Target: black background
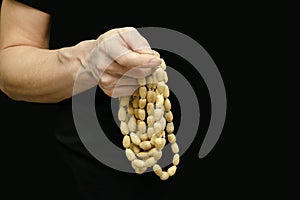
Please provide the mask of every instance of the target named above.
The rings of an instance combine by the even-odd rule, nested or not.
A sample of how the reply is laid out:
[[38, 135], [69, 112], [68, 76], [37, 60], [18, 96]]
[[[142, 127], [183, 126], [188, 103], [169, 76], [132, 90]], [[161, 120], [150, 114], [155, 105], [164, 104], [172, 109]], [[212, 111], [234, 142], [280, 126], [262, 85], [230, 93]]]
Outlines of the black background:
[[[271, 93], [273, 89], [268, 86], [264, 73], [268, 66], [265, 61], [266, 56], [265, 49], [271, 41], [268, 28], [277, 20], [264, 12], [266, 7], [259, 5], [241, 5], [235, 4], [217, 5], [190, 5], [175, 4], [171, 6], [154, 8], [152, 20], [138, 22], [136, 26], [157, 26], [177, 30], [193, 38], [206, 49], [218, 67], [224, 81], [227, 94], [228, 107], [226, 122], [220, 139], [209, 155], [202, 159], [198, 159], [198, 154], [209, 120], [209, 99], [204, 83], [200, 81], [200, 85], [196, 86], [197, 94], [201, 97], [200, 109], [204, 117], [201, 125], [201, 129], [191, 147], [182, 157], [182, 161], [177, 176], [170, 178], [172, 189], [168, 191], [170, 198], [179, 199], [179, 195], [201, 198], [205, 196], [212, 198], [217, 196], [242, 199], [246, 197], [258, 198], [291, 194], [291, 187], [288, 194], [282, 187], [287, 184], [287, 174], [282, 172], [283, 168], [279, 167], [285, 162], [285, 158], [281, 156], [270, 141], [270, 129], [266, 126], [268, 119], [267, 113], [273, 108], [265, 97], [267, 92]], [[0, 115], [1, 131], [2, 167], [3, 167], [1, 179], [5, 186], [2, 190], [6, 191], [12, 200], [18, 197], [36, 199], [79, 199], [74, 180], [70, 171], [63, 161], [57, 149], [57, 144], [49, 126], [55, 117], [55, 105], [31, 105], [27, 103], [25, 107], [22, 102], [6, 103], [8, 98], [1, 94]], [[189, 66], [186, 61], [168, 52], [161, 51], [162, 56], [168, 58], [166, 62], [171, 66]], [[194, 85], [199, 84], [199, 79], [195, 79], [190, 73], [190, 82]]]

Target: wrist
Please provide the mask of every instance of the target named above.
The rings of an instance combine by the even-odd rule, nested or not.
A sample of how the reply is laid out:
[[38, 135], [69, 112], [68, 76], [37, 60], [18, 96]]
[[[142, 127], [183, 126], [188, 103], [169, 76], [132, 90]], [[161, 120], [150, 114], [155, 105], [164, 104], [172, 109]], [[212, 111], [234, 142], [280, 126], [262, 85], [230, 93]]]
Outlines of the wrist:
[[67, 47], [59, 49], [57, 53], [58, 60], [60, 65], [66, 68], [68, 68], [69, 72], [69, 73], [72, 77], [74, 85], [73, 86], [73, 94], [76, 94], [86, 90], [98, 84], [98, 83], [99, 82], [95, 81], [95, 78], [91, 72], [91, 69], [86, 69], [87, 67], [85, 65], [87, 59], [93, 48], [95, 48], [96, 44], [96, 40], [89, 40], [78, 43], [77, 45], [71, 47]]

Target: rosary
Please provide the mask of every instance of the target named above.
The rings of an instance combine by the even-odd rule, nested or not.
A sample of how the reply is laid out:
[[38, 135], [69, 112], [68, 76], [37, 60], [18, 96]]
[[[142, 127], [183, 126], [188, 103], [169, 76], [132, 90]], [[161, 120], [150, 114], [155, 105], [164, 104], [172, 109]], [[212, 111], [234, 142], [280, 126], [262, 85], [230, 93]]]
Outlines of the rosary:
[[[130, 96], [119, 97], [119, 105], [118, 118], [120, 121], [120, 130], [124, 137], [122, 143], [125, 150], [125, 154], [131, 165], [137, 174], [143, 174], [147, 169], [151, 167], [156, 175], [160, 177], [161, 180], [166, 180], [175, 174], [179, 163], [179, 148], [176, 142], [176, 136], [172, 133], [174, 132], [173, 115], [171, 109], [171, 103], [169, 99], [170, 91], [166, 83], [168, 82], [168, 78], [166, 70], [166, 65], [163, 59], [161, 57], [161, 64], [157, 70], [153, 74], [138, 80], [140, 87]], [[162, 156], [162, 151], [166, 143], [166, 132], [167, 134], [167, 139], [170, 144], [173, 154], [172, 166], [167, 169], [167, 171], [163, 171], [159, 164], [157, 163]], [[156, 56], [160, 57], [159, 54], [155, 52]]]

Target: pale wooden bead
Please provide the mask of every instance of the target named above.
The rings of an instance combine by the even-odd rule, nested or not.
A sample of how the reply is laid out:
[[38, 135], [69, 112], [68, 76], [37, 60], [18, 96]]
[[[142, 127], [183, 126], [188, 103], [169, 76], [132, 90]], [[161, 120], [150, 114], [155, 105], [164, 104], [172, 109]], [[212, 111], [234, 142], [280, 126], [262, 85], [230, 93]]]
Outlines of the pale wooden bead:
[[151, 149], [152, 145], [151, 145], [150, 141], [144, 141], [140, 143], [139, 146], [140, 148], [144, 150], [148, 150]]
[[139, 107], [139, 97], [137, 96], [133, 98], [132, 103], [133, 108], [135, 108], [135, 109]]
[[146, 78], [141, 78], [137, 80], [139, 81], [138, 82], [140, 86], [142, 86], [146, 85]]
[[[149, 84], [153, 84], [153, 76], [151, 75], [149, 76], [147, 76], [146, 79], [146, 83]], [[148, 85], [147, 86], [148, 88]]]
[[162, 130], [165, 129], [166, 125], [166, 120], [163, 116], [159, 121], [160, 125], [161, 123], [162, 129]]
[[131, 143], [130, 138], [128, 135], [125, 135], [122, 142], [124, 148], [129, 148]]
[[128, 123], [128, 122], [130, 118], [131, 117], [127, 114], [126, 114], [124, 122]]
[[160, 130], [159, 132], [155, 133], [156, 134], [152, 137], [156, 137], [153, 139], [160, 138], [161, 138], [163, 134], [164, 130]]
[[128, 128], [130, 132], [132, 132], [136, 131], [136, 120], [134, 116], [133, 116], [129, 119], [128, 124]]
[[132, 161], [131, 164], [131, 165], [134, 170], [137, 170], [138, 169], [133, 163]]
[[137, 125], [137, 129], [139, 132], [141, 134], [146, 132], [146, 123], [144, 121], [138, 120]]
[[155, 160], [157, 160], [161, 159], [162, 155], [162, 151], [160, 150], [155, 149], [157, 150], [153, 153], [153, 158], [154, 156]]
[[143, 174], [147, 169], [147, 167], [142, 167], [144, 168], [136, 168], [135, 171], [137, 174]]
[[163, 109], [164, 111], [164, 105], [158, 104], [156, 104], [155, 107], [157, 109]]
[[151, 146], [152, 144], [154, 147], [155, 141], [156, 137], [157, 139], [156, 134], [153, 134], [153, 135], [150, 139]]
[[138, 114], [139, 110], [140, 109], [136, 108], [134, 110], [134, 117], [137, 119], [139, 119], [139, 112]]
[[165, 131], [162, 131], [161, 137], [165, 138]]
[[150, 157], [149, 156], [147, 152], [139, 152], [137, 155], [138, 157], [142, 159], [146, 159]]
[[174, 153], [172, 164], [173, 162], [173, 165], [177, 166], [178, 165], [180, 161], [180, 157], [178, 153], [176, 153], [175, 155]]
[[135, 97], [139, 97], [139, 89], [136, 89], [132, 95], [133, 99]]
[[165, 118], [167, 122], [172, 122], [173, 120], [173, 116], [172, 111], [168, 111], [167, 113], [166, 111]]
[[[149, 90], [152, 90], [152, 85], [154, 84], [148, 84], [146, 85], [149, 92]], [[147, 99], [147, 101], [148, 101], [148, 100]]]
[[140, 134], [139, 136], [141, 140], [141, 141], [145, 141], [148, 140], [148, 136], [147, 133], [142, 133], [144, 134]]
[[174, 126], [173, 122], [169, 122], [168, 124], [167, 122], [166, 129], [167, 133], [169, 133], [170, 134], [174, 132]]
[[160, 65], [163, 70], [166, 70], [166, 64], [164, 60], [164, 59], [161, 58], [161, 65]]
[[124, 135], [127, 135], [129, 132], [129, 128], [127, 124], [125, 122], [121, 121], [120, 126], [121, 133]]
[[176, 166], [172, 166], [168, 168], [167, 173], [170, 175], [168, 176], [172, 176], [176, 173], [177, 167]]
[[163, 94], [164, 98], [168, 98], [170, 94], [169, 88], [166, 84], [165, 86], [165, 90], [164, 88]]
[[153, 50], [153, 55], [159, 58], [160, 58], [160, 55], [157, 51]]
[[138, 115], [140, 120], [145, 120], [146, 114], [145, 110], [143, 109], [139, 109], [138, 111]]
[[[175, 174], [179, 163], [179, 148], [176, 142], [176, 136], [172, 133], [174, 132], [173, 115], [171, 111], [171, 103], [169, 99], [170, 93], [169, 87], [165, 84], [168, 82], [168, 76], [166, 72], [166, 62], [161, 58], [161, 65], [152, 75], [137, 80], [140, 86], [131, 96], [123, 97], [119, 98], [120, 107], [118, 113], [118, 117], [121, 122], [120, 128], [123, 135], [125, 135], [122, 142], [123, 145], [126, 150], [126, 156], [131, 162], [132, 166], [137, 174], [141, 174], [145, 172], [148, 167], [153, 167], [154, 172], [159, 176], [161, 180], [166, 180]], [[166, 143], [165, 135], [167, 131], [167, 138], [171, 145], [172, 152], [174, 153], [173, 160], [173, 166], [164, 171], [156, 162], [162, 157], [162, 150]], [[135, 158], [137, 154], [140, 159]], [[145, 121], [147, 116], [146, 124]]]
[[168, 81], [168, 76], [166, 72], [164, 72], [164, 82], [167, 83]]
[[118, 119], [121, 121], [125, 121], [126, 119], [126, 114], [127, 116], [125, 108], [122, 106], [120, 106], [118, 113]]
[[149, 150], [148, 149], [148, 153], [147, 151], [149, 157], [153, 157], [154, 153], [158, 150], [154, 147]]
[[158, 82], [163, 81], [164, 81], [164, 77], [165, 71], [161, 68], [160, 68], [156, 69], [156, 71], [154, 73], [155, 76], [154, 76], [157, 80]]
[[[154, 84], [156, 88], [158, 81], [159, 82], [156, 76], [155, 74], [154, 76], [155, 73], [155, 71], [153, 75], [152, 74], [153, 79], [152, 89], [155, 89], [155, 88], [153, 88]], [[158, 67], [157, 69], [159, 69]]]
[[154, 140], [154, 144], [157, 149], [161, 149], [165, 146], [166, 142], [165, 138], [157, 138]]
[[159, 82], [157, 85], [157, 89], [158, 93], [163, 94], [164, 92], [165, 87], [165, 83], [163, 82]]
[[125, 152], [126, 156], [129, 161], [134, 161], [132, 160], [136, 159], [136, 157], [134, 153], [131, 149], [126, 149]]
[[140, 97], [144, 99], [145, 97], [146, 99], [147, 92], [147, 88], [145, 86], [141, 86], [139, 89], [139, 93]]
[[156, 99], [156, 93], [153, 91], [149, 90], [148, 92], [147, 90], [147, 96], [146, 96], [148, 104], [149, 103], [154, 103]]
[[169, 178], [169, 174], [167, 172], [163, 171], [160, 177], [161, 180], [167, 180]]
[[133, 152], [136, 154], [140, 152], [140, 149], [138, 145], [132, 144], [131, 149], [132, 147]]
[[157, 88], [157, 80], [155, 78], [154, 81], [156, 83], [153, 83], [151, 88], [154, 90]]
[[151, 89], [153, 84], [153, 77], [152, 76], [148, 76], [147, 78], [146, 76], [146, 85], [148, 89]]
[[158, 108], [156, 109], [155, 109], [154, 113], [154, 117], [155, 121], [159, 121], [163, 115], [164, 111], [162, 108]]
[[132, 161], [132, 163], [135, 167], [139, 168], [143, 168], [145, 163], [144, 161], [139, 159], [136, 159]]
[[148, 127], [147, 131], [147, 135], [149, 139], [153, 136], [154, 132], [154, 128], [152, 127]]
[[[153, 92], [153, 102], [152, 102], [153, 104], [156, 100], [157, 95], [155, 91], [151, 91]], [[155, 87], [156, 87], [156, 86], [155, 85]], [[155, 89], [155, 88], [154, 87], [154, 89]]]
[[147, 111], [148, 115], [153, 115], [154, 113], [155, 107], [154, 109], [154, 104], [152, 103], [148, 103], [147, 106]]
[[130, 138], [133, 144], [138, 145], [142, 142], [141, 141], [138, 135], [134, 133], [130, 133]]
[[[155, 139], [158, 138], [160, 138], [161, 137], [164, 130], [163, 129], [159, 131], [160, 132], [155, 133]], [[153, 135], [153, 137], [154, 137], [154, 136]]]
[[123, 96], [119, 98], [119, 102], [120, 106], [128, 106], [130, 99], [130, 97], [128, 96]]
[[145, 160], [145, 167], [153, 167], [156, 163], [157, 162], [154, 157], [151, 157]]
[[170, 111], [171, 109], [171, 103], [169, 99], [167, 97], [164, 102], [164, 106], [166, 111]]
[[139, 108], [142, 109], [146, 106], [147, 102], [147, 100], [143, 98], [144, 99], [139, 99]]
[[169, 142], [172, 144], [176, 142], [176, 136], [172, 133], [173, 134], [168, 134], [167, 137]]
[[177, 143], [176, 142], [172, 144], [171, 143], [171, 148], [173, 153], [175, 154], [179, 153], [179, 148]]
[[159, 81], [158, 80], [156, 76], [154, 74], [153, 76], [153, 80], [152, 89], [155, 89]]
[[163, 129], [162, 124], [158, 122], [155, 122], [153, 128], [154, 126], [154, 133], [157, 133]]
[[157, 95], [161, 95], [163, 94], [159, 93], [157, 89], [155, 90], [154, 91], [156, 95], [157, 98]]
[[163, 96], [159, 94], [159, 95], [156, 96], [156, 105], [164, 105], [164, 97]]
[[131, 103], [128, 105], [127, 111], [129, 115], [133, 115], [134, 113], [134, 109]]
[[157, 164], [156, 163], [153, 167], [153, 171], [154, 171], [156, 175], [160, 177], [161, 176], [163, 172], [161, 167]]
[[149, 126], [153, 126], [155, 122], [154, 117], [155, 116], [149, 115], [147, 118], [147, 125]]

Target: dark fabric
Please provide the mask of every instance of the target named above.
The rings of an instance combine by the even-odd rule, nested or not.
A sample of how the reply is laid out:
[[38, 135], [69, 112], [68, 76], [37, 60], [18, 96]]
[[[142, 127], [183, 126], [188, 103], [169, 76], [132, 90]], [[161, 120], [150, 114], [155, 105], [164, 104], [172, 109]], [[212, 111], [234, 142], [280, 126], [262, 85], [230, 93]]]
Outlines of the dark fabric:
[[[197, 72], [191, 64], [179, 55], [173, 57], [169, 51], [159, 51], [168, 64], [185, 76], [195, 91], [201, 112], [198, 133], [188, 150], [182, 153], [180, 164], [174, 177], [165, 182], [160, 181], [153, 173], [141, 175], [123, 173], [105, 166], [91, 157], [84, 148], [78, 139], [72, 116], [71, 106], [72, 100], [68, 99], [57, 104], [42, 104], [13, 101], [0, 91], [0, 120], [1, 150], [2, 184], [1, 193], [7, 193], [8, 199], [46, 199], [79, 200], [77, 193], [71, 185], [77, 180], [78, 185], [84, 199], [145, 199], [150, 194], [155, 194], [155, 199], [202, 199], [206, 197], [213, 199], [223, 198], [238, 199], [246, 195], [253, 199], [263, 195], [267, 197], [281, 195], [286, 199], [286, 195], [297, 190], [284, 183], [291, 183], [288, 179], [296, 174], [286, 162], [285, 156], [290, 154], [275, 153], [267, 146], [271, 137], [258, 127], [264, 123], [267, 116], [261, 113], [266, 110], [263, 94], [269, 94], [266, 89], [266, 77], [262, 71], [267, 65], [261, 65], [258, 58], [265, 58], [266, 53], [265, 44], [278, 44], [268, 38], [273, 34], [272, 24], [278, 29], [278, 22], [289, 22], [290, 20], [283, 20], [268, 12], [271, 5], [232, 3], [227, 1], [209, 4], [208, 1], [171, 1], [167, 2], [157, 1], [122, 1], [20, 0], [25, 3], [52, 14], [50, 49], [74, 45], [83, 40], [96, 38], [102, 33], [112, 28], [127, 26], [142, 27], [163, 27], [181, 32], [196, 40], [211, 56], [218, 67], [225, 85], [228, 103], [225, 125], [220, 139], [212, 151], [204, 158], [198, 159], [198, 153], [208, 129], [211, 118], [210, 94], [201, 74]], [[113, 143], [120, 144], [120, 135], [113, 132], [118, 130], [110, 121], [111, 113], [107, 111], [109, 99], [98, 89], [96, 109], [100, 122]], [[172, 98], [172, 108], [175, 120], [180, 119], [180, 108], [173, 106], [175, 102]], [[65, 172], [62, 168], [67, 165], [59, 166], [59, 155], [70, 166]], [[282, 165], [289, 167], [284, 171]], [[68, 176], [71, 170], [74, 176]], [[263, 80], [260, 85], [259, 80]]]
[[37, 0], [17, 0], [20, 2], [29, 6], [37, 9], [50, 14], [54, 12], [55, 10], [55, 6], [56, 8], [55, 2], [57, 5], [57, 2], [56, 1], [46, 0], [41, 1]]
[[[175, 176], [166, 181], [162, 181], [153, 173], [148, 173], [141, 175], [121, 172], [113, 169], [97, 161], [85, 148], [79, 138], [74, 124], [71, 98], [55, 104], [37, 104], [25, 102], [16, 102], [10, 99], [0, 91], [0, 116], [10, 115], [18, 115], [0, 121], [6, 123], [5, 125], [11, 134], [8, 141], [18, 140], [21, 145], [17, 150], [26, 149], [30, 146], [33, 152], [47, 152], [50, 146], [58, 147], [58, 153], [67, 164], [73, 176], [68, 179], [70, 184], [74, 179], [83, 198], [88, 200], [99, 199], [115, 199], [119, 196], [123, 199], [150, 199], [154, 195], [156, 199], [181, 199], [182, 194], [189, 196], [199, 195], [199, 192], [210, 194], [215, 192], [206, 187], [205, 183], [209, 182], [208, 186], [212, 185], [211, 180], [217, 180], [220, 186], [226, 179], [220, 182], [220, 173], [211, 173], [217, 171], [217, 167], [224, 163], [210, 163], [204, 166], [202, 160], [198, 159], [198, 152], [204, 135], [208, 127], [210, 116], [210, 98], [204, 81], [192, 65], [183, 58], [165, 50], [157, 49], [168, 64], [185, 76], [190, 82], [198, 96], [201, 109], [201, 122], [197, 138], [181, 158], [181, 163]], [[122, 2], [108, 1], [99, 3], [99, 1], [55, 1], [57, 5], [49, 6], [51, 4], [26, 0], [22, 2], [50, 13], [51, 17], [50, 49], [72, 46], [84, 40], [94, 39], [103, 33], [113, 28], [128, 26], [141, 27], [162, 27], [181, 32], [198, 39], [204, 37], [200, 41], [208, 51], [214, 52], [214, 48], [209, 49], [210, 45], [215, 46], [225, 40], [218, 34], [224, 30], [220, 28], [222, 24], [228, 25], [224, 21], [217, 21], [208, 20], [209, 16], [201, 15], [198, 22], [197, 14], [208, 8], [189, 4], [176, 3], [163, 5], [156, 2], [141, 2], [137, 4], [130, 2]], [[98, 121], [110, 141], [121, 148], [122, 136], [112, 116], [110, 105], [110, 99], [97, 87], [95, 99], [95, 105]], [[172, 109], [174, 116], [175, 131], [180, 125], [180, 106], [176, 98], [171, 94]], [[70, 197], [61, 199], [73, 199], [75, 191], [64, 185], [66, 192]], [[43, 144], [52, 138], [56, 139], [47, 145]], [[82, 105], [82, 112], [86, 112], [86, 107]], [[19, 133], [28, 133], [20, 138]], [[44, 133], [50, 136], [44, 139]], [[199, 184], [205, 189], [199, 190]], [[213, 179], [209, 178], [213, 174]]]
[[[81, 193], [84, 199], [98, 199], [102, 197], [106, 199], [112, 199], [121, 195], [125, 199], [151, 199], [152, 195], [162, 197], [168, 190], [167, 183], [162, 183], [157, 176], [152, 173], [141, 176], [117, 171], [110, 168], [95, 160], [85, 148], [80, 140], [75, 127], [72, 112], [72, 99], [70, 98], [56, 104], [36, 104], [25, 102], [15, 102], [1, 92], [1, 96], [2, 100], [12, 107], [11, 111], [15, 109], [16, 104], [21, 107], [21, 110], [26, 110], [30, 113], [32, 109], [37, 111], [36, 117], [42, 117], [44, 112], [51, 109], [51, 113], [36, 132], [44, 128], [51, 134], [54, 134], [60, 145], [59, 150], [62, 154], [65, 161], [72, 171]], [[137, 19], [141, 20], [145, 23], [154, 18], [147, 18], [145, 14], [136, 12], [135, 8], [130, 7], [122, 12], [126, 14], [120, 18], [118, 16], [110, 14], [110, 10], [113, 10], [113, 3], [99, 6], [97, 1], [50, 1], [19, 0], [23, 3], [51, 14], [51, 28], [50, 49], [55, 49], [74, 45], [83, 40], [94, 39], [109, 29], [126, 26], [139, 26]], [[110, 108], [110, 98], [97, 88], [95, 97], [97, 116], [102, 128], [109, 139], [115, 144], [121, 147], [122, 137], [118, 127], [114, 122]], [[34, 131], [34, 127], [31, 127], [33, 118], [27, 117], [26, 123], [28, 131]], [[143, 12], [151, 12], [146, 10], [143, 7]], [[19, 121], [13, 120], [12, 124], [16, 123]], [[11, 110], [7, 109], [8, 113]], [[108, 15], [104, 14], [108, 12]]]

